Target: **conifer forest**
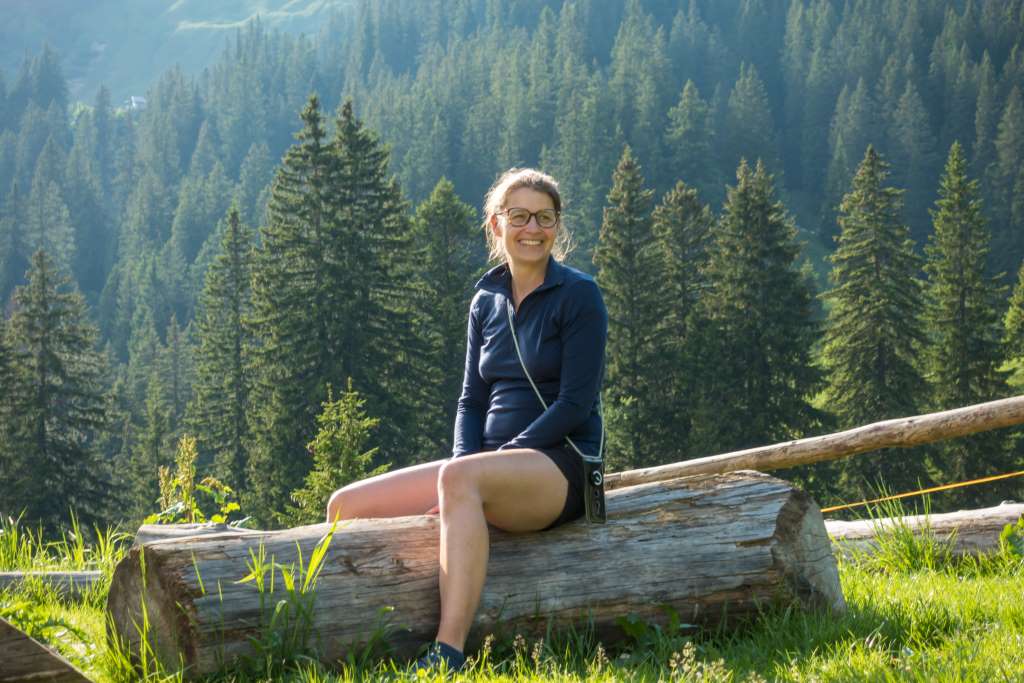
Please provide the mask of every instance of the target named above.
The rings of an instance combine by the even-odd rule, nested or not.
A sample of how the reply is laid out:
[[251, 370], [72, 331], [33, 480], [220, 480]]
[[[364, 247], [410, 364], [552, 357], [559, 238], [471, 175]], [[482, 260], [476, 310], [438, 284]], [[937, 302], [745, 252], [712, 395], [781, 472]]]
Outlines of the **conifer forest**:
[[[488, 263], [481, 221], [482, 197], [501, 170], [535, 165], [559, 180], [575, 245], [567, 263], [596, 276], [610, 315], [604, 398], [610, 471], [673, 462], [1012, 396], [1024, 381], [1024, 0], [367, 0], [337, 5], [314, 32], [298, 33], [256, 17], [225, 33], [219, 56], [199, 70], [176, 67], [146, 75], [146, 92], [122, 92], [114, 82], [84, 94], [67, 78], [62, 44], [36, 44], [0, 81], [0, 514], [52, 529], [70, 520], [131, 525], [163, 509], [190, 476], [202, 492], [266, 528], [320, 521], [330, 491], [363, 475], [449, 456], [463, 370], [468, 302]], [[933, 445], [788, 470], [823, 505], [1023, 469], [1024, 441], [1005, 429]], [[935, 509], [990, 505], [1024, 494], [1019, 478], [936, 496]]]

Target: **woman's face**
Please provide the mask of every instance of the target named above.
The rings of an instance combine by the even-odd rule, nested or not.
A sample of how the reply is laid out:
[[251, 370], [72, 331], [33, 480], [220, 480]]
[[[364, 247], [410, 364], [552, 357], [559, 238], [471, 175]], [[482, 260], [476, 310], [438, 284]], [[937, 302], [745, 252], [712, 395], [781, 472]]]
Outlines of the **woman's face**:
[[506, 198], [504, 212], [491, 218], [491, 228], [504, 249], [508, 261], [518, 265], [535, 265], [541, 263], [546, 263], [553, 249], [558, 223], [546, 229], [540, 226], [536, 215], [530, 216], [525, 226], [517, 227], [510, 224], [507, 212], [513, 209], [521, 209], [531, 213], [554, 210], [554, 203], [552, 197], [546, 193], [528, 188], [518, 188], [509, 193]]

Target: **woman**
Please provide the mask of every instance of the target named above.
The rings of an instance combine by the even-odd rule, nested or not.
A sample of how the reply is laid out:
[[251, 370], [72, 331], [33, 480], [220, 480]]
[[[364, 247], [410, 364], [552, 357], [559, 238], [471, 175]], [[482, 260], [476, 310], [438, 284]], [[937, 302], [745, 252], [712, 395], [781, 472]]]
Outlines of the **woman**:
[[[565, 448], [567, 436], [586, 454], [598, 454], [602, 429], [598, 403], [607, 330], [607, 314], [599, 291], [592, 277], [560, 263], [570, 238], [560, 220], [561, 198], [555, 180], [533, 169], [512, 169], [501, 176], [486, 196], [484, 226], [492, 259], [504, 261], [481, 278], [470, 308], [464, 384], [455, 421], [454, 458], [403, 469], [346, 486], [333, 494], [327, 508], [327, 520], [440, 513], [440, 578], [441, 618], [435, 642], [419, 665], [433, 666], [445, 661], [451, 670], [464, 664], [463, 649], [484, 584], [488, 558], [488, 523], [509, 533], [545, 530], [580, 517], [583, 512], [582, 463], [578, 454]], [[514, 311], [515, 328], [523, 358], [548, 407], [544, 409], [520, 366], [509, 325], [508, 306]]]

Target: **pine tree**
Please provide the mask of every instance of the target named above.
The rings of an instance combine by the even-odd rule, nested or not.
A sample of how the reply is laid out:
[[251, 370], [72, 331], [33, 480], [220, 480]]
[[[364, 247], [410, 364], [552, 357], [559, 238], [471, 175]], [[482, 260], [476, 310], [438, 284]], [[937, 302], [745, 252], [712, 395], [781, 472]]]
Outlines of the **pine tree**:
[[753, 171], [744, 161], [738, 166], [736, 187], [730, 187], [709, 251], [706, 273], [709, 286], [698, 307], [704, 324], [702, 346], [701, 404], [694, 427], [698, 452], [717, 453], [797, 438], [820, 424], [822, 416], [807, 402], [820, 385], [820, 372], [813, 366], [810, 354], [819, 330], [812, 314], [813, 288], [809, 278], [795, 266], [799, 252], [795, 226], [775, 197], [772, 178], [760, 161]]
[[[16, 482], [18, 455], [13, 446], [14, 418], [11, 388], [15, 386], [15, 376], [13, 352], [8, 340], [8, 325], [5, 316], [0, 316], [0, 385], [6, 389], [0, 393], [0, 480], [10, 483]], [[11, 515], [16, 509], [15, 498], [21, 493], [10, 485], [0, 487], [0, 511]]]
[[893, 142], [894, 183], [906, 188], [905, 205], [905, 214], [911, 230], [911, 237], [917, 242], [923, 242], [928, 232], [928, 218], [927, 209], [934, 191], [938, 157], [929, 114], [920, 95], [912, 82], [908, 82], [895, 110], [890, 136]]
[[660, 300], [665, 303], [652, 340], [652, 369], [659, 379], [650, 386], [652, 412], [657, 414], [651, 425], [653, 430], [645, 439], [645, 444], [654, 452], [662, 454], [662, 459], [676, 461], [684, 459], [688, 452], [693, 416], [696, 406], [694, 399], [698, 387], [699, 331], [702, 324], [697, 315], [697, 304], [707, 284], [704, 272], [707, 260], [707, 251], [714, 219], [709, 207], [701, 202], [697, 190], [680, 181], [663, 198], [652, 214], [652, 228], [656, 257], [652, 265], [662, 279], [658, 289]]
[[614, 174], [594, 259], [609, 318], [605, 382], [605, 413], [610, 466], [618, 468], [654, 464], [664, 455], [649, 448], [647, 434], [655, 416], [650, 400], [650, 388], [657, 378], [653, 376], [651, 339], [662, 312], [654, 309], [653, 294], [659, 290], [657, 268], [654, 258], [651, 216], [653, 191], [645, 188], [640, 166], [627, 145]]
[[[924, 343], [921, 284], [917, 276], [921, 265], [901, 215], [901, 191], [885, 185], [888, 165], [870, 144], [854, 176], [851, 188], [839, 205], [837, 248], [830, 258], [832, 289], [823, 295], [829, 305], [822, 359], [828, 378], [824, 405], [837, 416], [841, 427], [850, 428], [881, 420], [919, 414], [927, 388], [916, 360]], [[881, 478], [887, 486], [903, 490], [925, 475], [919, 457], [881, 452], [878, 456], [860, 457], [843, 461], [839, 466], [839, 487], [844, 495], [862, 495]]]
[[1017, 190], [1024, 189], [1024, 125], [1024, 95], [1020, 86], [1014, 86], [1009, 95], [998, 125], [995, 143], [995, 159], [987, 171], [987, 178], [993, 201], [993, 243], [994, 251], [993, 266], [995, 270], [1005, 272], [1013, 270], [1024, 255], [1024, 201]]
[[767, 92], [755, 65], [741, 65], [739, 76], [729, 96], [725, 132], [723, 139], [727, 140], [724, 169], [734, 169], [743, 158], [760, 159], [772, 173], [780, 173], [782, 168], [779, 156], [779, 148], [772, 118], [772, 114]]
[[[985, 274], [990, 237], [982, 211], [977, 181], [968, 179], [966, 158], [958, 142], [951, 148], [939, 189], [939, 198], [933, 211], [934, 233], [925, 249], [927, 256], [925, 270], [928, 274], [926, 319], [930, 338], [927, 356], [934, 409], [945, 410], [1002, 398], [1008, 393], [1004, 375], [999, 369], [1002, 362], [1001, 335], [999, 312], [1005, 289]], [[1001, 473], [1014, 466], [1005, 435], [1000, 432], [990, 432], [943, 444], [934, 465], [949, 482]], [[965, 489], [957, 496], [962, 502], [981, 503], [994, 497], [991, 489]]]
[[672, 172], [677, 177], [699, 190], [703, 197], [718, 197], [719, 178], [715, 171], [714, 165], [708, 163], [712, 156], [715, 141], [709, 106], [701, 97], [693, 81], [687, 81], [680, 96], [679, 103], [668, 112], [669, 125], [666, 130], [666, 142], [671, 151]]
[[14, 311], [10, 321], [10, 338], [17, 369], [9, 397], [14, 425], [13, 443], [16, 475], [10, 487], [21, 492], [13, 510], [25, 509], [26, 519], [51, 528], [68, 520], [69, 509], [86, 522], [101, 518], [109, 476], [94, 447], [98, 434], [106, 427], [107, 399], [102, 385], [105, 369], [102, 355], [95, 350], [96, 328], [88, 321], [84, 300], [73, 288], [68, 276], [59, 272], [45, 252], [39, 251], [32, 256], [27, 285], [16, 289], [13, 299]]
[[[306, 464], [294, 454], [311, 440], [316, 402], [324, 395], [332, 353], [341, 350], [329, 336], [328, 298], [324, 260], [334, 211], [331, 196], [336, 168], [326, 138], [318, 97], [312, 95], [302, 113], [303, 129], [296, 135], [297, 143], [287, 151], [272, 186], [266, 226], [261, 229], [261, 244], [254, 257], [252, 291], [254, 350], [254, 381], [248, 421], [252, 436], [246, 478], [250, 485], [242, 497], [242, 508], [266, 524], [284, 507], [289, 493], [301, 484]], [[343, 297], [352, 293], [342, 290], [335, 295]]]
[[439, 454], [451, 452], [452, 432], [464, 367], [466, 314], [473, 290], [474, 277], [484, 260], [473, 208], [459, 199], [451, 182], [442, 177], [427, 200], [417, 207], [413, 225], [413, 243], [419, 246], [419, 271], [422, 281], [421, 295], [416, 299], [418, 336], [428, 342], [429, 350], [422, 372], [431, 372], [423, 381], [431, 387], [424, 405], [433, 407], [432, 413], [421, 416], [419, 422], [429, 450]]
[[239, 492], [247, 489], [246, 468], [248, 461], [249, 430], [245, 415], [252, 409], [249, 402], [252, 380], [251, 357], [253, 342], [246, 320], [251, 310], [252, 232], [241, 220], [239, 209], [234, 205], [228, 213], [219, 254], [207, 272], [203, 290], [200, 295], [195, 322], [198, 343], [193, 400], [187, 411], [189, 430], [196, 435], [205, 459], [212, 457], [214, 476]]
[[338, 345], [332, 356], [331, 378], [338, 382], [350, 377], [365, 397], [371, 413], [381, 416], [380, 443], [383, 457], [394, 463], [412, 463], [424, 457], [408, 437], [427, 399], [412, 367], [429, 352], [424, 340], [417, 336], [413, 323], [418, 264], [415, 258], [408, 207], [398, 184], [389, 172], [390, 154], [377, 135], [356, 116], [351, 100], [342, 103], [335, 121], [331, 150], [338, 174], [331, 192], [337, 223], [328, 243], [326, 257], [325, 305], [331, 340]]
[[321, 413], [317, 417], [318, 432], [307, 448], [314, 462], [305, 479], [303, 487], [291, 493], [291, 498], [295, 505], [288, 510], [289, 523], [293, 525], [310, 524], [322, 521], [327, 502], [334, 491], [349, 483], [386, 472], [388, 466], [371, 467], [378, 448], [366, 448], [372, 432], [380, 423], [379, 419], [367, 415], [364, 408], [365, 401], [353, 389], [349, 380], [347, 390], [335, 401], [330, 387]]
[[168, 467], [173, 460], [174, 451], [172, 422], [173, 416], [167, 395], [167, 388], [159, 372], [154, 368], [146, 384], [144, 407], [141, 426], [135, 430], [134, 439], [126, 435], [125, 442], [131, 449], [124, 476], [127, 484], [125, 516], [136, 523], [149, 515], [159, 511], [159, 484], [158, 475], [160, 467]]

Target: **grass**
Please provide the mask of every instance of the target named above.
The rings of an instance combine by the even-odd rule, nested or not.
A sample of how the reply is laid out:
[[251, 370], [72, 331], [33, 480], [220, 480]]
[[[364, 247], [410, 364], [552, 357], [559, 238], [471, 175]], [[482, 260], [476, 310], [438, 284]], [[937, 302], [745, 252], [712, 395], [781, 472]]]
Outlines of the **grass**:
[[[691, 635], [671, 627], [660, 629], [636, 621], [625, 624], [626, 643], [605, 647], [585, 628], [550, 634], [543, 640], [487, 641], [460, 680], [485, 682], [512, 681], [1000, 681], [1024, 681], [1024, 602], [1021, 598], [1024, 559], [1009, 550], [983, 558], [955, 559], [939, 541], [918, 539], [898, 526], [881, 536], [878, 552], [840, 561], [840, 575], [849, 610], [838, 616], [782, 607], [768, 609], [757, 618], [739, 627]], [[140, 680], [124, 655], [106, 645], [102, 590], [77, 603], [63, 601], [41, 583], [32, 582], [0, 594], [0, 615], [54, 647], [96, 681], [115, 682]], [[128, 539], [115, 531], [94, 532], [89, 544], [75, 528], [54, 543], [10, 521], [0, 524], [0, 569], [100, 569], [108, 578]], [[307, 657], [282, 667], [280, 657], [245, 674], [238, 669], [210, 679], [217, 681], [284, 681], [328, 683], [387, 679], [394, 680], [441, 681], [442, 674], [411, 675], [402, 663], [382, 658], [370, 647], [331, 672]], [[309, 607], [305, 600], [323, 553], [303, 568], [288, 567], [292, 587], [301, 600], [294, 605], [302, 615]], [[871, 514], [884, 517], [903, 512], [891, 504]], [[151, 671], [147, 680], [176, 680]], [[254, 558], [251, 575], [268, 562]]]

